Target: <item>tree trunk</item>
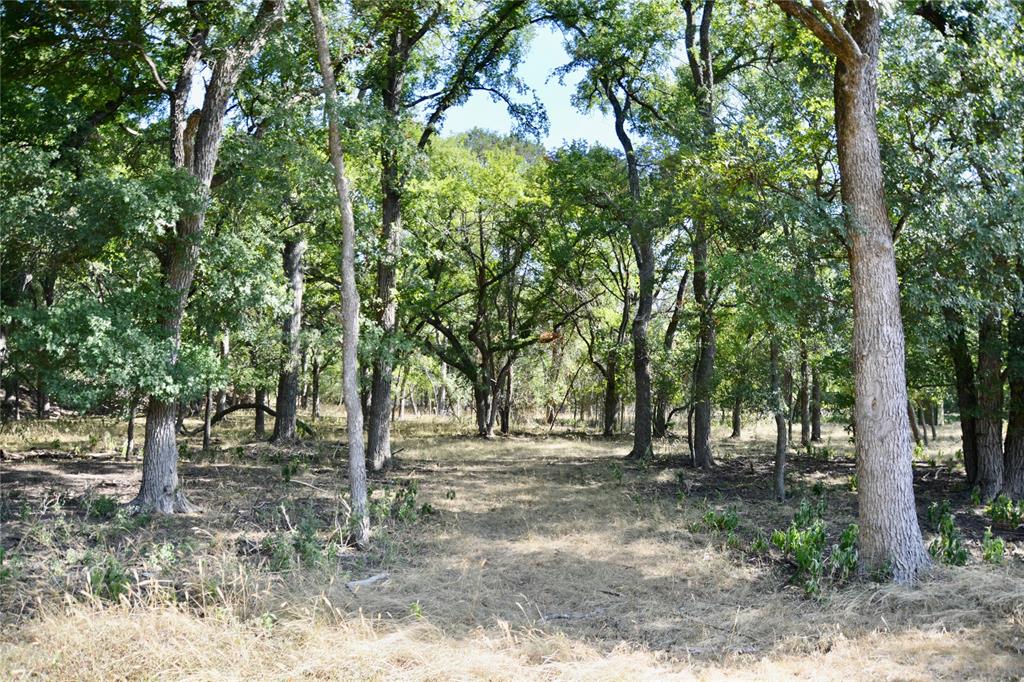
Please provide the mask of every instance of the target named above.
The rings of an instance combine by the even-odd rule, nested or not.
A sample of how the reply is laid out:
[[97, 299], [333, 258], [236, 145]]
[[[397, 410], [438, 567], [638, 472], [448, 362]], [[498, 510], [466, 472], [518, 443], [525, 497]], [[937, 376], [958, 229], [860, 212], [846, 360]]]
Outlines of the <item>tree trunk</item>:
[[299, 406], [304, 410], [308, 409], [309, 391], [308, 368], [308, 348], [303, 348], [301, 352], [301, 358], [299, 375]]
[[266, 403], [266, 397], [267, 393], [266, 389], [261, 387], [256, 390], [255, 395], [255, 401], [257, 405], [255, 412], [255, 434], [258, 438], [262, 438], [266, 436], [264, 407]]
[[205, 395], [204, 415], [203, 434], [203, 444], [202, 448], [203, 452], [208, 452], [210, 448], [211, 430], [211, 413], [213, 402], [213, 392], [208, 386]]
[[978, 398], [977, 436], [978, 442], [978, 481], [983, 501], [989, 501], [1003, 489], [1004, 468], [1002, 426], [1003, 392], [1002, 361], [1002, 325], [998, 311], [990, 311], [982, 314], [979, 324], [978, 362], [977, 366]]
[[[682, 315], [685, 291], [689, 273], [684, 272], [679, 282], [670, 320], [666, 328], [663, 344], [666, 358], [670, 358], [674, 345], [674, 340]], [[668, 406], [668, 392], [664, 382], [660, 382], [655, 403], [653, 427], [653, 435], [657, 438], [667, 437], [668, 425], [667, 418]]]
[[312, 394], [311, 398], [312, 402], [312, 406], [311, 421], [315, 422], [320, 417], [320, 377], [322, 369], [319, 358], [314, 357], [312, 365]]
[[507, 436], [510, 432], [510, 422], [512, 394], [512, 370], [510, 367], [505, 381], [500, 411], [500, 434]]
[[782, 387], [784, 402], [786, 408], [787, 428], [787, 435], [788, 441], [792, 442], [792, 434], [794, 418], [796, 407], [793, 394], [794, 379], [792, 369], [787, 366], [784, 371], [782, 382]]
[[974, 366], [969, 350], [966, 325], [961, 312], [957, 309], [950, 306], [943, 306], [943, 314], [946, 325], [945, 337], [947, 349], [954, 369], [959, 417], [961, 429], [963, 460], [968, 484], [977, 483], [978, 469], [978, 440], [977, 431], [978, 401]]
[[287, 442], [295, 439], [301, 360], [301, 346], [302, 302], [304, 290], [304, 270], [303, 257], [307, 242], [303, 239], [290, 239], [285, 242], [283, 253], [283, 265], [291, 296], [291, 310], [284, 320], [282, 330], [282, 342], [284, 349], [284, 356], [280, 373], [276, 398], [276, 409], [277, 415], [271, 442]]
[[732, 409], [732, 430], [730, 436], [731, 439], [741, 439], [741, 412], [742, 402], [741, 397], [738, 393], [734, 398]]
[[800, 375], [801, 383], [798, 397], [800, 410], [801, 438], [801, 445], [805, 447], [810, 443], [810, 381], [808, 363], [808, 354], [805, 340], [801, 340], [800, 344], [801, 360]]
[[137, 407], [138, 403], [136, 399], [132, 397], [129, 406], [127, 421], [127, 429], [125, 449], [124, 451], [125, 457], [125, 461], [129, 461], [135, 449], [135, 421], [137, 413]]
[[912, 402], [908, 398], [907, 405], [907, 413], [909, 424], [914, 442], [921, 445], [922, 441]]
[[1015, 306], [1007, 331], [1007, 378], [1009, 386], [1008, 411], [1008, 419], [1004, 455], [1004, 474], [1003, 491], [1013, 499], [1024, 499], [1024, 301], [1019, 300]]
[[[225, 331], [221, 337], [220, 356], [222, 363], [226, 363], [230, 353], [230, 331]], [[218, 389], [216, 401], [216, 407], [218, 412], [222, 412], [227, 407], [227, 393], [224, 387]]]
[[491, 398], [488, 386], [486, 384], [486, 379], [482, 379], [475, 382], [473, 388], [476, 419], [478, 432], [478, 436], [486, 438], [490, 438], [493, 434], [493, 421], [491, 418]]
[[342, 252], [341, 256], [343, 343], [343, 378], [349, 451], [349, 480], [351, 496], [351, 520], [357, 546], [368, 547], [370, 538], [362, 415], [359, 392], [358, 346], [359, 324], [359, 303], [355, 272], [355, 226], [341, 146], [333, 66], [318, 0], [307, 0], [312, 20], [317, 47], [318, 60], [324, 84], [325, 103], [329, 124], [329, 147], [342, 222]]
[[928, 402], [925, 407], [928, 421], [932, 436], [932, 441], [937, 441], [937, 408], [934, 403]]
[[818, 442], [822, 441], [821, 422], [821, 394], [820, 371], [812, 366], [811, 401], [811, 441]]
[[774, 493], [777, 501], [785, 501], [785, 472], [788, 443], [788, 433], [786, 419], [786, 411], [781, 388], [779, 361], [780, 352], [778, 339], [773, 335], [770, 341], [770, 360], [771, 408], [774, 416], [776, 427], [776, 440], [774, 470]]
[[[194, 124], [187, 123], [183, 116], [192, 80], [206, 34], [197, 28], [201, 41], [191, 42], [171, 99], [171, 165], [176, 168], [186, 168], [198, 181], [204, 193], [208, 193], [219, 153], [228, 101], [241, 74], [283, 17], [284, 0], [272, 0], [261, 4], [256, 17], [243, 37], [235, 44], [223, 46], [215, 62], [205, 93], [201, 112], [189, 118]], [[160, 513], [190, 512], [198, 509], [189, 502], [180, 488], [177, 473], [176, 412], [174, 400], [151, 397], [147, 408], [143, 474], [139, 493], [131, 505], [135, 509]], [[199, 246], [206, 215], [207, 201], [199, 211], [179, 218], [174, 231], [162, 246], [161, 271], [163, 285], [173, 293], [173, 304], [163, 317], [162, 328], [172, 345], [166, 362], [171, 369], [178, 363], [183, 315], [199, 258]]]
[[698, 356], [694, 380], [694, 463], [696, 467], [706, 468], [714, 465], [711, 448], [711, 437], [712, 403], [714, 362], [716, 350], [716, 328], [707, 283], [707, 253], [708, 243], [703, 219], [694, 219], [695, 239], [693, 247], [693, 283], [694, 297], [699, 310], [699, 325]]
[[928, 422], [927, 424], [926, 409], [919, 403], [917, 411], [918, 422], [921, 430], [922, 440], [924, 446], [929, 447]]
[[618, 392], [617, 381], [617, 368], [610, 354], [609, 361], [604, 365], [607, 369], [605, 373], [605, 384], [603, 408], [603, 429], [602, 433], [603, 437], [611, 437], [614, 433], [615, 422], [620, 400]]
[[885, 201], [876, 119], [876, 86], [881, 11], [872, 0], [851, 0], [847, 6], [846, 27], [853, 41], [843, 38], [846, 53], [837, 60], [835, 84], [836, 124], [841, 185], [854, 303], [854, 353], [856, 441], [861, 565], [869, 571], [888, 568], [897, 582], [913, 581], [930, 563], [919, 528], [913, 489], [912, 450], [905, 418], [906, 403], [905, 346], [892, 230]]

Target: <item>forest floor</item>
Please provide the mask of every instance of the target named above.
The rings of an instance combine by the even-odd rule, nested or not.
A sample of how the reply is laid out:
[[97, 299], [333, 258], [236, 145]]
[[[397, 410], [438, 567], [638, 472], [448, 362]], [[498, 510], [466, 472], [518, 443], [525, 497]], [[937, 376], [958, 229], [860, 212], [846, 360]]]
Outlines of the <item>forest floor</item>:
[[[918, 679], [955, 678], [1018, 679], [1024, 669], [1024, 532], [1003, 530], [1008, 555], [1000, 566], [982, 563], [980, 545], [987, 520], [965, 490], [956, 463], [957, 427], [947, 425], [915, 465], [918, 505], [928, 541], [934, 534], [925, 513], [931, 500], [948, 499], [972, 557], [966, 567], [939, 567], [918, 586], [902, 587], [856, 580], [806, 596], [789, 561], [776, 550], [752, 551], [760, 537], [788, 525], [803, 500], [820, 509], [830, 545], [856, 516], [849, 442], [840, 427], [829, 427], [826, 443], [792, 458], [788, 503], [770, 499], [772, 436], [768, 423], [749, 426], [742, 440], [715, 439], [718, 466], [706, 472], [684, 466], [685, 441], [658, 441], [659, 463], [643, 468], [622, 459], [630, 443], [544, 430], [485, 441], [458, 432], [469, 425], [410, 420], [397, 424], [398, 467], [371, 482], [378, 530], [373, 548], [363, 553], [344, 546], [344, 471], [339, 420], [321, 421], [319, 439], [284, 448], [251, 440], [251, 415], [236, 415], [216, 430], [215, 451], [200, 454], [194, 438], [182, 469], [185, 490], [204, 513], [170, 518], [126, 515], [115, 503], [132, 499], [141, 475], [140, 463], [113, 456], [124, 427], [97, 419], [18, 424], [0, 437], [5, 459], [0, 465], [3, 563], [0, 569], [0, 679], [509, 679]], [[363, 586], [345, 584], [385, 573], [388, 577]], [[732, 509], [739, 526], [717, 528]]]

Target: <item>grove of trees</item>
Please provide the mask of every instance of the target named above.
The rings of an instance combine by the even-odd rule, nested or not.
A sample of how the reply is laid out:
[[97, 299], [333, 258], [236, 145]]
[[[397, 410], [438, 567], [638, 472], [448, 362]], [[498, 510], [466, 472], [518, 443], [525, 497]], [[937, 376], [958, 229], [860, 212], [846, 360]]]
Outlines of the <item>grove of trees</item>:
[[[961, 424], [963, 477], [983, 500], [1024, 498], [1024, 6], [1020, 0], [474, 0], [59, 1], [25, 0], [2, 5], [0, 324], [3, 420], [57, 418], [63, 411], [145, 418], [139, 491], [131, 508], [167, 514], [199, 511], [178, 480], [179, 439], [186, 417], [202, 418], [205, 438], [227, 412], [252, 414], [254, 434], [283, 445], [314, 434], [322, 403], [344, 404], [354, 544], [370, 544], [366, 474], [392, 466], [392, 421], [409, 410], [466, 420], [481, 439], [566, 419], [601, 436], [632, 433], [631, 459], [654, 462], [665, 437], [685, 437], [692, 467], [716, 467], [711, 431], [718, 414], [728, 414], [737, 439], [749, 419], [770, 415], [775, 426], [775, 472], [763, 485], [785, 499], [787, 454], [821, 440], [824, 420], [844, 425], [855, 446], [861, 566], [906, 583], [930, 564], [919, 525], [911, 471], [914, 448], [950, 411]], [[538, 30], [559, 31], [569, 60], [552, 78], [579, 78], [564, 94], [578, 110], [604, 113], [617, 146], [577, 141], [545, 149], [546, 110], [523, 81], [521, 67]], [[507, 108], [515, 133], [445, 132], [446, 116], [481, 92]], [[125, 457], [138, 448], [130, 428]]]

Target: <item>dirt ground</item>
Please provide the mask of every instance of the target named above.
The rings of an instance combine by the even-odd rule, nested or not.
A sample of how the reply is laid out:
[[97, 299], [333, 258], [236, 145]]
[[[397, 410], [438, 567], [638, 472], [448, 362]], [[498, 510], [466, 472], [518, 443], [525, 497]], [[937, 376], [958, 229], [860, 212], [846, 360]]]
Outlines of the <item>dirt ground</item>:
[[[1024, 672], [1024, 532], [996, 529], [1008, 545], [1002, 565], [982, 563], [980, 541], [988, 521], [970, 499], [956, 466], [957, 427], [947, 425], [914, 466], [919, 510], [930, 541], [926, 510], [933, 500], [948, 499], [972, 558], [966, 567], [939, 567], [918, 587], [897, 587], [858, 579], [806, 597], [790, 562], [776, 551], [751, 551], [756, 539], [788, 524], [802, 500], [821, 501], [830, 545], [856, 516], [849, 441], [840, 427], [829, 428], [825, 442], [792, 458], [789, 502], [770, 500], [772, 438], [769, 424], [749, 425], [739, 442], [716, 433], [717, 467], [705, 472], [686, 467], [684, 441], [660, 441], [657, 464], [641, 468], [622, 459], [630, 444], [566, 432], [527, 433], [484, 441], [459, 432], [463, 425], [412, 419], [397, 425], [398, 467], [372, 481], [377, 530], [373, 549], [361, 553], [345, 545], [344, 461], [339, 420], [325, 420], [318, 439], [283, 449], [250, 440], [248, 419], [241, 415], [219, 430], [215, 451], [200, 454], [194, 441], [182, 468], [184, 488], [204, 513], [172, 518], [130, 517], [111, 503], [129, 501], [137, 490], [141, 464], [112, 455], [122, 431], [98, 420], [21, 427], [0, 438], [4, 564], [0, 587], [0, 678], [5, 679], [722, 679], [1020, 679]], [[735, 531], [716, 530], [707, 515], [733, 510], [740, 521]], [[377, 577], [372, 584], [347, 586], [347, 582]]]

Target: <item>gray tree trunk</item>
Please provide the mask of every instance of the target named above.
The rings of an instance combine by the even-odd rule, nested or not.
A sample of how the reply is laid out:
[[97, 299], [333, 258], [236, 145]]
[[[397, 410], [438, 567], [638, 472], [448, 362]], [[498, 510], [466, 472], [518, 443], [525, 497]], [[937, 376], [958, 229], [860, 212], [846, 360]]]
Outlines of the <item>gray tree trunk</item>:
[[303, 258], [307, 242], [302, 238], [286, 240], [283, 251], [283, 267], [291, 298], [291, 308], [282, 325], [282, 343], [284, 352], [278, 384], [275, 407], [277, 414], [271, 442], [286, 442], [296, 439], [296, 426], [301, 360], [301, 345], [302, 303], [304, 291], [304, 269]]
[[[1007, 334], [1007, 377], [1009, 388], [1007, 429], [1004, 453], [1004, 476], [1003, 491], [1013, 499], [1024, 499], [1024, 301], [1018, 301], [1009, 322]], [[1020, 278], [1024, 282], [1024, 272]]]
[[369, 545], [370, 533], [367, 498], [366, 466], [363, 439], [363, 424], [359, 393], [358, 345], [359, 325], [359, 302], [355, 273], [355, 226], [341, 146], [333, 66], [318, 0], [307, 0], [313, 24], [319, 64], [324, 84], [325, 102], [329, 124], [329, 147], [342, 222], [342, 252], [341, 259], [342, 281], [343, 365], [347, 433], [349, 450], [349, 480], [351, 496], [351, 518], [356, 544], [364, 548]]
[[978, 449], [977, 429], [978, 401], [974, 365], [970, 355], [965, 322], [960, 311], [950, 306], [943, 306], [943, 313], [945, 324], [945, 337], [947, 350], [953, 365], [956, 387], [959, 418], [961, 429], [963, 460], [968, 484], [977, 483], [978, 467]]
[[811, 429], [810, 402], [810, 380], [808, 364], [808, 354], [806, 344], [802, 339], [800, 346], [801, 356], [800, 376], [801, 382], [799, 393], [800, 419], [801, 429], [801, 445], [806, 447], [810, 443], [811, 437], [810, 433]]
[[812, 366], [811, 401], [811, 441], [818, 442], [822, 440], [821, 423], [822, 412], [821, 408], [822, 392], [820, 377], [820, 371], [816, 368]]
[[256, 390], [255, 395], [255, 401], [257, 406], [255, 412], [255, 435], [259, 438], [263, 438], [266, 434], [264, 406], [265, 408], [267, 392], [266, 389], [261, 387]]
[[[209, 191], [219, 152], [228, 101], [240, 76], [283, 17], [284, 0], [267, 0], [261, 4], [257, 14], [243, 36], [236, 43], [224, 46], [218, 54], [205, 92], [202, 110], [186, 121], [184, 115], [194, 73], [205, 46], [207, 29], [198, 29], [193, 33], [180, 74], [171, 97], [171, 162], [173, 167], [187, 169], [197, 180], [205, 192]], [[174, 401], [151, 397], [147, 408], [143, 474], [139, 493], [131, 505], [134, 509], [164, 513], [197, 511], [180, 488], [177, 472], [176, 410]], [[167, 360], [170, 367], [176, 366], [180, 352], [182, 319], [199, 258], [199, 243], [205, 220], [207, 203], [199, 211], [179, 218], [174, 231], [163, 246], [161, 273], [164, 286], [174, 294], [174, 302], [162, 320], [163, 331], [171, 339], [171, 349]]]
[[693, 283], [694, 297], [699, 310], [699, 323], [698, 356], [693, 384], [694, 388], [694, 465], [699, 468], [706, 468], [714, 465], [711, 447], [712, 407], [714, 371], [714, 363], [716, 351], [716, 330], [707, 281], [707, 252], [708, 242], [703, 219], [694, 219], [695, 235], [693, 249]]
[[734, 398], [732, 409], [732, 418], [731, 422], [732, 426], [732, 430], [730, 436], [731, 439], [737, 439], [741, 438], [742, 425], [741, 422], [741, 413], [742, 401], [740, 395], [737, 394]]
[[876, 0], [848, 0], [843, 23], [830, 13], [825, 3], [815, 0], [813, 9], [796, 0], [774, 0], [778, 6], [804, 24], [836, 57], [834, 97], [840, 176], [852, 286], [854, 314], [853, 350], [858, 496], [860, 529], [859, 544], [861, 568], [869, 573], [887, 569], [898, 583], [914, 581], [930, 564], [919, 527], [913, 488], [912, 453], [906, 410], [905, 346], [892, 230], [886, 205], [876, 119], [876, 95], [881, 13]]

